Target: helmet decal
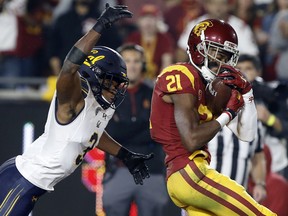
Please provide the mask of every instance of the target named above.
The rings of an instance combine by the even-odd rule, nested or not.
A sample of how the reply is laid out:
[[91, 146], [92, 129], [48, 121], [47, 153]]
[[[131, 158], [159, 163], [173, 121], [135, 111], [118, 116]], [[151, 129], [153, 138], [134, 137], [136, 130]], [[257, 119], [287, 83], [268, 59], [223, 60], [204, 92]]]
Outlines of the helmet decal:
[[92, 49], [91, 52], [93, 54], [97, 54], [98, 52], [98, 50], [94, 49]]
[[201, 34], [201, 32], [205, 31], [208, 27], [212, 27], [213, 25], [214, 24], [210, 21], [203, 21], [201, 22], [194, 27], [193, 30], [194, 34], [198, 36], [198, 38]]
[[[96, 56], [96, 57], [92, 55], [88, 55], [84, 62], [82, 63], [88, 66], [89, 67], [91, 67], [92, 64], [93, 66], [96, 62], [97, 61], [104, 59], [105, 57], [104, 55]], [[95, 53], [94, 53], [95, 55], [98, 51]]]

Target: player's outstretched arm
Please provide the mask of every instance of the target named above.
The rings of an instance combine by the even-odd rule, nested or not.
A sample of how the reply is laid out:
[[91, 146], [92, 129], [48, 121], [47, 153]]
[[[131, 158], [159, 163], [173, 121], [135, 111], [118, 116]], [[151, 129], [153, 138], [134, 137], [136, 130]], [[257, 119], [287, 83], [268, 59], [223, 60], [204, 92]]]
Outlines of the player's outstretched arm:
[[97, 147], [98, 148], [110, 154], [115, 156], [121, 160], [126, 165], [133, 177], [136, 184], [143, 184], [143, 179], [151, 177], [150, 176], [148, 168], [148, 167], [145, 162], [145, 161], [149, 160], [153, 158], [153, 154], [150, 154], [146, 155], [132, 152], [127, 149], [123, 147], [111, 137], [109, 135], [105, 130], [104, 132], [100, 139], [99, 143]]
[[92, 49], [97, 43], [101, 35], [102, 31], [110, 27], [115, 22], [123, 18], [132, 18], [132, 13], [128, 11], [126, 6], [110, 6], [107, 3], [105, 9], [97, 20], [97, 21], [93, 28], [86, 34], [76, 42], [67, 55], [57, 81], [57, 87], [56, 85], [57, 92], [58, 104], [60, 108], [60, 113], [64, 113], [62, 117], [60, 114], [60, 121], [62, 118], [64, 122], [67, 120], [71, 119], [70, 115], [75, 115], [84, 105], [84, 103], [81, 92], [80, 78], [77, 72], [80, 66], [84, 61]]
[[97, 22], [91, 30], [76, 42], [67, 55], [60, 73], [57, 83], [57, 94], [59, 103], [72, 103], [72, 107], [74, 107], [76, 102], [81, 99], [81, 89], [79, 77], [77, 71], [87, 56], [98, 41], [100, 37], [103, 30], [109, 28], [112, 24], [120, 19], [124, 18], [128, 18], [132, 17], [132, 13], [127, 10], [127, 6], [122, 6], [120, 5], [112, 7], [107, 4], [105, 9], [97, 20]]

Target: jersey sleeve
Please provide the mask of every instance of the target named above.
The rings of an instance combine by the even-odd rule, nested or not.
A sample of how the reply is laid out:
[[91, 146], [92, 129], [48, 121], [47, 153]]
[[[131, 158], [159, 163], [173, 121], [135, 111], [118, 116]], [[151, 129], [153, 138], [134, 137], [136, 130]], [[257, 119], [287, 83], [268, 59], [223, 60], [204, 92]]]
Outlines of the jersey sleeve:
[[257, 112], [256, 107], [254, 101], [253, 90], [250, 90], [249, 92], [243, 95], [243, 97], [245, 105], [233, 120], [232, 119], [228, 125], [227, 125], [239, 139], [243, 141], [250, 142], [254, 140], [256, 132], [257, 132]]
[[194, 95], [198, 95], [196, 93], [196, 86], [195, 86], [197, 82], [195, 82], [196, 77], [194, 75], [189, 69], [187, 66], [183, 65], [172, 65], [163, 69], [161, 73], [158, 76], [157, 80], [156, 85], [161, 92], [165, 94], [177, 94], [190, 93]]

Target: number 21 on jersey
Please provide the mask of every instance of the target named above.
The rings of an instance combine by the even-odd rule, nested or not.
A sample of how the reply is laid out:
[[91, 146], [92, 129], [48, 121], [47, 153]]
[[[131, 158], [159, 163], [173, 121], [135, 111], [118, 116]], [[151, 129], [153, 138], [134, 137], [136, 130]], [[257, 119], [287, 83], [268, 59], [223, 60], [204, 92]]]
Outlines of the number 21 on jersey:
[[178, 74], [174, 75], [170, 75], [166, 76], [166, 80], [169, 81], [167, 85], [167, 89], [169, 92], [173, 92], [178, 91], [183, 89], [181, 85], [180, 79], [180, 75]]

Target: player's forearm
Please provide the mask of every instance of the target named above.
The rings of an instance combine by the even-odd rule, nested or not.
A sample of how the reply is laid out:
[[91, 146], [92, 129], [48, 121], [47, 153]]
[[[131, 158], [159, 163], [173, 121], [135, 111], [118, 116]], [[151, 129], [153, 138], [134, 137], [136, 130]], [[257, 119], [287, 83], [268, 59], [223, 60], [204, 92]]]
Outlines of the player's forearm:
[[79, 101], [81, 97], [81, 92], [80, 81], [79, 76], [77, 72], [79, 69], [80, 65], [82, 65], [87, 56], [87, 54], [91, 52], [92, 49], [97, 42], [101, 35], [93, 30], [90, 30], [89, 32], [76, 42], [69, 52], [66, 57], [62, 68], [61, 69], [57, 82], [57, 86], [56, 86], [58, 94], [58, 99], [61, 103], [65, 103], [72, 100]]
[[116, 156], [121, 148], [121, 145], [117, 142], [105, 131], [104, 131], [99, 141], [99, 143], [97, 147], [99, 149], [114, 156]]
[[195, 104], [198, 99], [191, 94], [175, 94], [170, 96], [174, 104], [174, 117], [178, 130], [180, 134], [182, 143], [189, 152], [193, 152], [196, 150], [200, 149], [210, 141], [221, 128], [220, 124], [216, 120], [204, 123], [199, 123], [200, 119], [198, 112]]
[[184, 135], [186, 134], [181, 135], [184, 145], [188, 151], [192, 153], [193, 152], [200, 149], [204, 146], [218, 133], [221, 128], [221, 127], [217, 121], [215, 120], [209, 122], [200, 124], [196, 127], [192, 127], [194, 128], [190, 130], [189, 134]]
[[84, 54], [88, 55], [92, 49], [98, 41], [101, 36], [101, 34], [92, 29], [81, 38], [76, 42], [74, 46], [81, 50]]
[[92, 29], [91, 30], [76, 42], [69, 52], [66, 57], [63, 65], [62, 72], [75, 73], [86, 58], [87, 56], [98, 41], [101, 35]]
[[252, 178], [255, 184], [259, 184], [263, 186], [265, 186], [266, 178], [266, 168], [265, 157], [263, 152], [260, 152], [255, 154], [252, 160], [252, 168], [251, 172]]

